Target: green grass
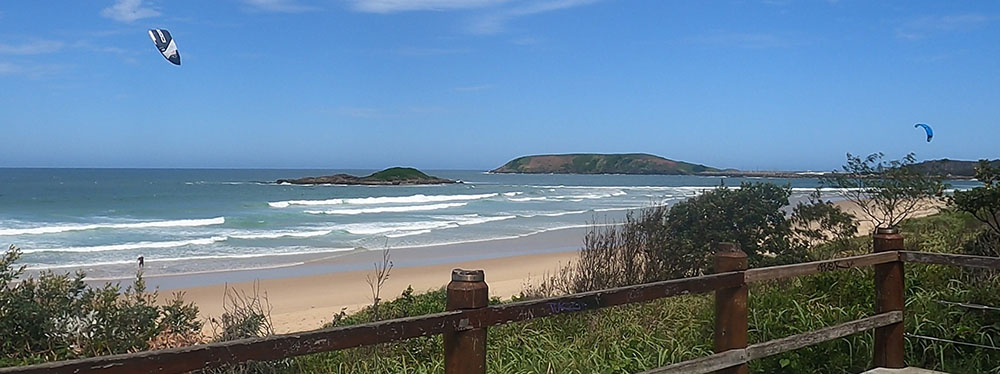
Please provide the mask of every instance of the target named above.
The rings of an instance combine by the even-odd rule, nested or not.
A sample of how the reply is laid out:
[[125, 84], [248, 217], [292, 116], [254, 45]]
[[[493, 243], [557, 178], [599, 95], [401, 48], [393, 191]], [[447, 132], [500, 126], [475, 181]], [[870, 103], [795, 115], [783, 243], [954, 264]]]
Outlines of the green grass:
[[432, 177], [414, 168], [396, 167], [392, 167], [372, 174], [363, 178], [367, 180], [385, 181], [404, 180], [427, 179], [431, 179]]

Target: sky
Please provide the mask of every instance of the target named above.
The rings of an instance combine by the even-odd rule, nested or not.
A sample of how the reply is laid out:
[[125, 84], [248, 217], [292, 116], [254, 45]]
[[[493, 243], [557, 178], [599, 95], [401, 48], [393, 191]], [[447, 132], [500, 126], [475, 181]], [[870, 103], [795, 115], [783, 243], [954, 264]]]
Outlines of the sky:
[[[523, 154], [643, 152], [718, 167], [751, 170], [833, 170], [844, 163], [846, 154], [882, 152], [894, 159], [913, 151], [919, 159], [974, 159], [1000, 157], [1000, 1], [589, 0], [54, 0], [0, 1], [0, 167], [365, 168], [408, 166], [429, 169], [491, 169]], [[173, 66], [158, 53], [145, 30], [167, 28], [177, 41], [183, 65]], [[936, 136], [929, 144], [915, 123], [931, 124]]]

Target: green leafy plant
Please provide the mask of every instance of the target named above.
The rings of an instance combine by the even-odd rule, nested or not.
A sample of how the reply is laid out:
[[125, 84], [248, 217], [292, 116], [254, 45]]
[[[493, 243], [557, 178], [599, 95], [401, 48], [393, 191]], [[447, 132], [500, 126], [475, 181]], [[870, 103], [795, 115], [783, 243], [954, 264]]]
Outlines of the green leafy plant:
[[16, 266], [21, 250], [11, 245], [0, 259], [0, 350], [3, 354], [0, 365], [10, 365], [140, 351], [150, 349], [192, 344], [200, 342], [201, 323], [196, 318], [198, 310], [196, 306], [184, 303], [180, 294], [175, 294], [174, 299], [163, 305], [157, 302], [158, 293], [147, 289], [141, 272], [137, 273], [133, 282], [123, 290], [119, 284], [108, 283], [100, 287], [90, 287], [84, 281], [84, 275], [81, 271], [73, 275], [44, 271], [35, 276], [24, 276], [24, 266]]
[[1000, 256], [1000, 166], [992, 166], [988, 160], [980, 160], [975, 173], [975, 178], [985, 185], [962, 191], [955, 191], [949, 203], [958, 210], [969, 213], [985, 226], [986, 230], [978, 237], [976, 241], [967, 246], [967, 252], [974, 254]]

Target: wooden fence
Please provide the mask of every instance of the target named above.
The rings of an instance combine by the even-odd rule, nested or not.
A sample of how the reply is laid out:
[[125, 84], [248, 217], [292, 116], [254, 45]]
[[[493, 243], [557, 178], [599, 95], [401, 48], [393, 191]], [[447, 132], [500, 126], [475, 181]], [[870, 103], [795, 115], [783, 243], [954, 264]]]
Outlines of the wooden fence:
[[[716, 312], [714, 341], [716, 354], [652, 370], [644, 373], [746, 373], [748, 361], [781, 353], [871, 329], [875, 329], [874, 362], [875, 367], [903, 368], [904, 340], [903, 263], [908, 262], [1000, 269], [1000, 258], [903, 251], [903, 236], [893, 230], [882, 230], [874, 235], [875, 253], [838, 259], [763, 268], [747, 269], [746, 255], [723, 243], [715, 259], [716, 274], [636, 285], [529, 301], [489, 306], [487, 285], [482, 271], [455, 270], [447, 290], [447, 312], [351, 326], [145, 352], [98, 357], [0, 369], [0, 373], [136, 373], [151, 372], [167, 374], [253, 361], [265, 361], [397, 341], [416, 337], [442, 334], [444, 338], [445, 370], [447, 374], [476, 374], [486, 372], [486, 335], [488, 327], [536, 318], [643, 302], [680, 295], [714, 292]], [[819, 273], [874, 265], [876, 298], [874, 315], [846, 323], [788, 337], [751, 345], [747, 341], [747, 300], [749, 284]]]

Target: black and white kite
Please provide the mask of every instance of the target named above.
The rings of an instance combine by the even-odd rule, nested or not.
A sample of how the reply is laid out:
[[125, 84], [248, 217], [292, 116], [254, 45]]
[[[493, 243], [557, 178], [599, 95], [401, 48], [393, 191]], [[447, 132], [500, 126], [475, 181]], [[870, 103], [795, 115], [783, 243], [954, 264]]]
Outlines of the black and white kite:
[[176, 65], [181, 65], [180, 56], [176, 44], [168, 31], [164, 29], [150, 29], [148, 32], [150, 37], [158, 49], [168, 61]]

